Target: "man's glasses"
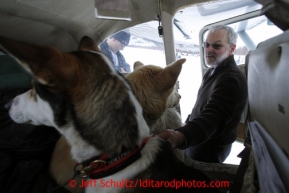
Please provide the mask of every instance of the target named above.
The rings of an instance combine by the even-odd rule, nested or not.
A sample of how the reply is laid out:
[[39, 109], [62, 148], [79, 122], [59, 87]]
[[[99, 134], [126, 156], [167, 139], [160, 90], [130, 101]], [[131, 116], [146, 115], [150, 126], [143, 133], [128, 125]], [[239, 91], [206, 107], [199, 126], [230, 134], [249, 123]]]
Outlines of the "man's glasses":
[[213, 49], [218, 50], [222, 48], [223, 46], [223, 45], [215, 43], [211, 44], [207, 42], [203, 42], [203, 47], [205, 48], [209, 48], [210, 44], [213, 48]]

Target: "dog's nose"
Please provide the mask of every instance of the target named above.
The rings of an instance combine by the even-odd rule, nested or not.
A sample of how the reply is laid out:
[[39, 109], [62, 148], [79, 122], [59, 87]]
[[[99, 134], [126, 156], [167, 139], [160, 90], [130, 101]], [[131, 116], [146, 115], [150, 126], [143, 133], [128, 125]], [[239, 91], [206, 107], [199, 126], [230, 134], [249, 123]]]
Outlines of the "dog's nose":
[[6, 109], [10, 109], [10, 108], [12, 104], [13, 99], [12, 99], [8, 101], [4, 106]]

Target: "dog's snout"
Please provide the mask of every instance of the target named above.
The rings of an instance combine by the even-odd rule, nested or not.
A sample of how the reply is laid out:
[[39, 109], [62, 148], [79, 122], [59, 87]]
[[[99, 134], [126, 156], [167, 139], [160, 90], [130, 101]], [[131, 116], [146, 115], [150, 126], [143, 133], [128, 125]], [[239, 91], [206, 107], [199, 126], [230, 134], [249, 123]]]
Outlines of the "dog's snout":
[[6, 109], [10, 109], [10, 108], [12, 105], [13, 99], [12, 99], [8, 101], [4, 106]]
[[3, 106], [7, 109], [10, 109], [12, 105], [17, 105], [18, 103], [18, 97], [15, 98], [10, 100]]

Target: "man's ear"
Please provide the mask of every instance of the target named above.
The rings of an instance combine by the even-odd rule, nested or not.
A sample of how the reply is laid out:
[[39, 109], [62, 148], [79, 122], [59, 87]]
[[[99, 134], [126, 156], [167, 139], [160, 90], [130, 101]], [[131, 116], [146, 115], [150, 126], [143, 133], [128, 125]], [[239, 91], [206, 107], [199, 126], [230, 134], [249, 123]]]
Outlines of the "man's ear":
[[236, 48], [236, 44], [234, 44], [230, 46], [229, 51], [229, 55], [232, 55], [234, 52]]
[[80, 51], [92, 51], [101, 52], [98, 47], [95, 43], [93, 39], [89, 38], [88, 36], [84, 36], [81, 40], [79, 44], [78, 49]]

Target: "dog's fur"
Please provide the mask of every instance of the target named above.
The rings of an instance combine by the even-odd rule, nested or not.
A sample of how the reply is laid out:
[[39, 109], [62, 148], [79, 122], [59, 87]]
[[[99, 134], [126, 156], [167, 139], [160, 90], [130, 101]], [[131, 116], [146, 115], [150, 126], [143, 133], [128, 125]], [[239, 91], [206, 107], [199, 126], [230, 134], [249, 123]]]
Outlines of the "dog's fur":
[[[69, 53], [64, 53], [54, 48], [36, 46], [11, 40], [4, 38], [0, 38], [0, 47], [7, 53], [15, 58], [34, 78], [33, 89], [16, 97], [13, 101], [9, 113], [11, 118], [18, 123], [30, 123], [36, 125], [46, 125], [54, 127], [63, 135], [71, 147], [72, 158], [81, 163], [105, 152], [109, 156], [119, 155], [122, 146], [132, 150], [141, 144], [144, 138], [150, 135], [149, 128], [142, 114], [142, 109], [127, 81], [113, 67], [107, 57], [101, 54], [90, 38], [84, 37], [79, 46], [81, 51]], [[113, 181], [147, 179], [158, 181], [202, 180], [210, 181], [205, 175], [195, 169], [187, 167], [176, 159], [169, 144], [157, 137], [151, 137], [142, 149], [140, 158], [122, 170], [105, 178], [106, 181]], [[98, 185], [86, 189], [86, 192], [175, 192], [176, 188], [145, 188], [138, 186], [130, 189], [122, 188], [113, 188], [109, 189]], [[173, 86], [181, 70], [184, 60], [178, 60], [161, 72], [163, 78], [167, 80], [166, 84], [169, 88]], [[213, 189], [192, 188], [190, 189], [177, 189], [180, 190], [208, 192]]]
[[[141, 105], [141, 106], [145, 106], [148, 108], [143, 108], [143, 114], [147, 115], [145, 119], [146, 121], [151, 123], [149, 127], [151, 134], [157, 134], [165, 129], [174, 129], [178, 128], [182, 126], [181, 118], [180, 115], [174, 107], [178, 105], [181, 97], [177, 91], [169, 87], [165, 88], [165, 84], [166, 80], [159, 78], [160, 74], [155, 72], [163, 71], [163, 69], [159, 67], [152, 65], [145, 65], [137, 61], [134, 65], [134, 71], [128, 75], [126, 77], [132, 86], [135, 94]], [[56, 144], [52, 156], [50, 166], [50, 172], [51, 174], [58, 184], [64, 185], [74, 174], [74, 168], [76, 161], [71, 158], [70, 151], [70, 147], [67, 143], [64, 137], [61, 137]], [[179, 159], [183, 160], [184, 154], [181, 150], [174, 149], [176, 154]], [[80, 192], [84, 189], [71, 188], [66, 185], [66, 188], [73, 192]], [[157, 84], [163, 86], [163, 88], [155, 88]], [[153, 99], [154, 105], [145, 105], [151, 103], [152, 97]], [[142, 70], [138, 69], [140, 67], [145, 67]], [[157, 115], [153, 112], [161, 112], [157, 114]]]
[[182, 126], [182, 121], [180, 115], [175, 108], [179, 103], [181, 97], [174, 87], [166, 87], [165, 83], [167, 80], [163, 78], [160, 73], [163, 69], [160, 67], [152, 65], [145, 65], [140, 62], [135, 62], [134, 67], [134, 71], [125, 77], [129, 80], [138, 100], [143, 108], [143, 114], [152, 134], [157, 134], [166, 129], [176, 129]]
[[[150, 128], [150, 132], [153, 134], [157, 134], [166, 129], [176, 129], [182, 126], [182, 122], [180, 114], [177, 111], [175, 107], [178, 105], [181, 97], [177, 91], [176, 92], [175, 86], [170, 88], [166, 87], [166, 81], [160, 72], [164, 70], [160, 67], [152, 65], [145, 65], [140, 62], [135, 62], [134, 67], [133, 73], [127, 75], [126, 77], [130, 82], [143, 109], [143, 113], [144, 117]], [[175, 148], [174, 152], [178, 158], [182, 161], [186, 163], [185, 155], [184, 150], [180, 150]]]

